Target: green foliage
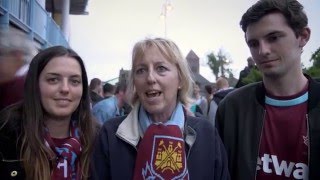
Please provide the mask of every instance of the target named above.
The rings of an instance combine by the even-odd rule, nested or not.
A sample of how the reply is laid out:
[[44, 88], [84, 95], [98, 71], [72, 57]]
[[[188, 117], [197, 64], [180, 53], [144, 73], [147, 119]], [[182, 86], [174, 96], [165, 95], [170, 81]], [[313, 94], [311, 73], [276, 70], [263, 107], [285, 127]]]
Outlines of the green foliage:
[[315, 66], [313, 66], [309, 68], [306, 72], [306, 73], [312, 77], [320, 77], [320, 68]]
[[309, 67], [311, 68], [306, 69], [306, 71], [304, 71], [312, 77], [320, 77], [320, 48], [318, 48], [316, 52], [312, 54], [310, 61], [313, 61], [313, 66]]
[[225, 73], [229, 74], [229, 77], [233, 77], [233, 75], [231, 69], [226, 67], [232, 62], [230, 60], [229, 62], [226, 56], [221, 49], [220, 49], [217, 55], [216, 56], [213, 52], [208, 55], [207, 54], [208, 61], [207, 63], [212, 71], [216, 78], [216, 80], [219, 76], [219, 72], [221, 75], [221, 76], [225, 77]]
[[253, 68], [248, 75], [248, 76], [243, 79], [243, 83], [246, 84], [250, 84], [250, 83], [262, 81], [262, 73], [257, 69]]
[[320, 49], [319, 47], [315, 53], [314, 52], [310, 60], [311, 61], [313, 61], [313, 66], [319, 68], [320, 68]]
[[211, 53], [208, 55], [207, 54], [208, 61], [207, 63], [212, 71], [216, 78], [216, 79], [218, 78], [219, 68], [220, 67], [216, 57], [214, 53], [213, 52]]

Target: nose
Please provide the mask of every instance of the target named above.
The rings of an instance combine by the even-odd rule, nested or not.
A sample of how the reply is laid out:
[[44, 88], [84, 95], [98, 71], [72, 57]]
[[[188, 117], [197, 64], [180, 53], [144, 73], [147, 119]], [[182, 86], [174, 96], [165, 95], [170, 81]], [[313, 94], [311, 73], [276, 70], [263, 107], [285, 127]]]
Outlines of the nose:
[[259, 53], [260, 55], [265, 56], [270, 54], [270, 47], [268, 43], [263, 41], [261, 43], [260, 41]]
[[61, 81], [61, 87], [60, 88], [62, 89], [60, 89], [62, 93], [68, 93], [69, 91], [69, 87], [70, 89], [68, 80], [64, 79], [65, 80]]
[[151, 70], [148, 72], [147, 81], [150, 85], [151, 84], [155, 83], [156, 80], [154, 75], [154, 71]]

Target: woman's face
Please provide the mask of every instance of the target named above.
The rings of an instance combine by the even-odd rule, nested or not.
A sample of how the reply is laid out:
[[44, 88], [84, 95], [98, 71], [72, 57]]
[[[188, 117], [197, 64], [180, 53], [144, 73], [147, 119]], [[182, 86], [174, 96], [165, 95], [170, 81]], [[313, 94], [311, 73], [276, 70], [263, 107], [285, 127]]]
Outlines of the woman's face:
[[39, 81], [40, 92], [41, 102], [44, 109], [50, 118], [59, 119], [70, 119], [71, 115], [77, 108], [80, 102], [82, 95], [83, 91], [81, 67], [77, 60], [71, 57], [63, 56], [59, 57], [56, 57], [50, 60], [43, 70], [40, 74]]
[[193, 91], [194, 95], [196, 95], [200, 94], [200, 89], [199, 85], [195, 84], [193, 86]]
[[143, 59], [136, 59], [133, 65], [133, 77], [135, 87], [140, 101], [145, 110], [151, 115], [152, 120], [160, 122], [168, 120], [176, 106], [178, 89], [180, 82], [178, 70], [175, 64], [173, 64], [164, 57], [157, 48], [151, 47], [145, 52]]

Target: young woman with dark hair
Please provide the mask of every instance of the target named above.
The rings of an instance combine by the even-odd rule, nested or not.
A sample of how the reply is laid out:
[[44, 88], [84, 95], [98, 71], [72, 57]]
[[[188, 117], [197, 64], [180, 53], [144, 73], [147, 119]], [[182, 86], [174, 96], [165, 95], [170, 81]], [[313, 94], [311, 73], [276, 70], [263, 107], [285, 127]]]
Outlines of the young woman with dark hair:
[[88, 179], [89, 158], [92, 145], [95, 134], [96, 123], [91, 118], [87, 76], [83, 60], [73, 50], [60, 46], [56, 46], [44, 50], [34, 57], [30, 65], [25, 84], [24, 100], [7, 108], [0, 112], [0, 177], [6, 179], [12, 178], [23, 179], [37, 179], [41, 180], [58, 179]]

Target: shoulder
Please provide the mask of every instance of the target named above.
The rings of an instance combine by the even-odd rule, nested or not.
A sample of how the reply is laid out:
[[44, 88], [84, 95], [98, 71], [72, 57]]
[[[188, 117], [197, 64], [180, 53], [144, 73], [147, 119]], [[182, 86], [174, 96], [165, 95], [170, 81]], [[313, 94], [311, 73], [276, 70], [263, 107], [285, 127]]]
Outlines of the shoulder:
[[233, 101], [247, 102], [249, 98], [253, 98], [256, 97], [257, 93], [263, 94], [262, 87], [262, 83], [260, 82], [256, 82], [258, 83], [252, 83], [239, 88], [234, 89], [227, 94], [225, 98], [221, 101], [221, 103], [226, 102], [231, 102], [229, 101], [235, 102]]
[[119, 126], [123, 121], [126, 117], [127, 116], [118, 116], [120, 117], [115, 117], [110, 119], [103, 124], [102, 129], [106, 130], [110, 130], [116, 132]]

